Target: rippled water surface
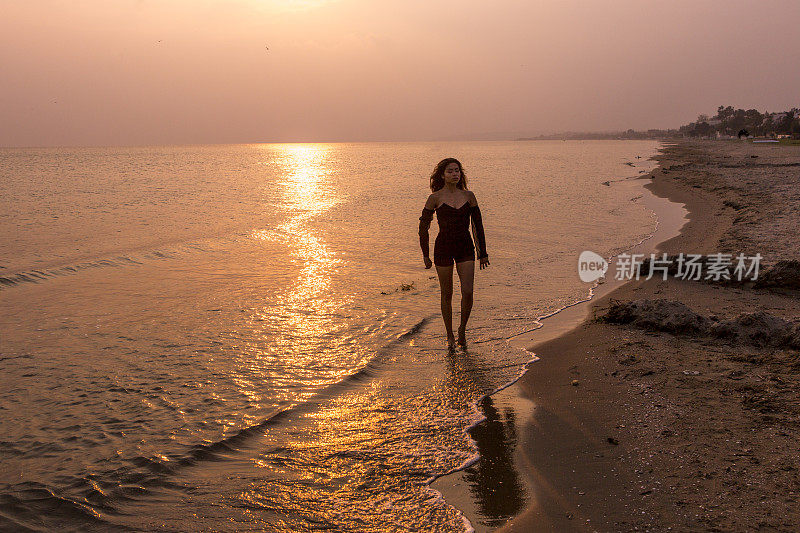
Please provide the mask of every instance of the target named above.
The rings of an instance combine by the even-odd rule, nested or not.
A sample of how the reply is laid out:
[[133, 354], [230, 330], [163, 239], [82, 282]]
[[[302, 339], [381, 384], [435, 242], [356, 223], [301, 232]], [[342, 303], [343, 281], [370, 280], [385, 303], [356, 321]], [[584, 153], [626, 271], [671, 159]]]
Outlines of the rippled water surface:
[[[348, 531], [462, 531], [466, 519], [427, 485], [434, 478], [481, 457], [470, 476], [486, 524], [499, 525], [525, 504], [523, 482], [491, 485], [508, 463], [513, 440], [488, 397], [479, 406], [489, 420], [468, 435], [464, 431], [480, 417], [473, 402], [518, 376], [531, 354], [511, 348], [505, 339], [531, 328], [538, 316], [585, 297], [588, 289], [576, 276], [577, 255], [586, 248], [608, 256], [651, 234], [655, 219], [635, 201], [635, 186], [602, 182], [638, 175], [657, 146], [652, 141], [306, 144], [175, 147], [0, 150], [0, 462], [0, 528], [18, 530], [303, 531], [317, 529]], [[421, 265], [416, 222], [427, 195], [427, 176], [436, 162], [448, 155], [462, 160], [482, 209], [492, 267], [478, 273], [469, 349], [450, 354], [444, 347], [437, 282]]]

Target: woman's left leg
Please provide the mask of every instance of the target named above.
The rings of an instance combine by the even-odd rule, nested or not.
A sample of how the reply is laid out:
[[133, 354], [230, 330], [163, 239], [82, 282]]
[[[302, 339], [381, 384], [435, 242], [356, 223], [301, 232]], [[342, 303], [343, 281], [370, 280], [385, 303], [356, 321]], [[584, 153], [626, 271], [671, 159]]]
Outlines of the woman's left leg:
[[466, 329], [473, 305], [474, 279], [475, 260], [469, 260], [456, 263], [456, 270], [458, 274], [460, 283], [462, 299], [461, 300], [461, 314], [460, 325], [458, 329], [458, 342], [462, 345], [466, 345]]
[[452, 307], [453, 285], [453, 266], [442, 267], [437, 265], [436, 268], [439, 280], [441, 295], [441, 312], [446, 331], [448, 346], [453, 347], [455, 340], [452, 328]]

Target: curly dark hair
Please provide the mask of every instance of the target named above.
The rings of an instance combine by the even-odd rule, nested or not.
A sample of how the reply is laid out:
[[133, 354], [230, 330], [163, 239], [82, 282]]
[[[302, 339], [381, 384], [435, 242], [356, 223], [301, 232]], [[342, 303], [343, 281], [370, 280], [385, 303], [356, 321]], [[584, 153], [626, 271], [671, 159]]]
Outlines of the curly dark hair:
[[430, 187], [433, 193], [443, 188], [445, 184], [444, 177], [444, 173], [447, 166], [452, 163], [457, 163], [461, 172], [461, 178], [456, 187], [463, 190], [467, 190], [467, 178], [462, 165], [456, 158], [445, 158], [437, 164], [433, 172], [430, 177]]

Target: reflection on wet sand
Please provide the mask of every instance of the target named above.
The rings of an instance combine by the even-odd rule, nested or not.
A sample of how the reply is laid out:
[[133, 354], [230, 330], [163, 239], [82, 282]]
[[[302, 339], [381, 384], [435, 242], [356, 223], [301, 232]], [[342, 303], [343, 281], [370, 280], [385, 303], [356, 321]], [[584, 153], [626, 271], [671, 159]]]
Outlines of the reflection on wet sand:
[[515, 431], [515, 414], [513, 408], [507, 407], [501, 413], [495, 406], [490, 396], [485, 398], [479, 405], [488, 419], [473, 429], [470, 433], [481, 453], [481, 459], [474, 465], [466, 469], [466, 477], [485, 517], [483, 523], [496, 528], [518, 514], [525, 504], [525, 491], [514, 467], [513, 452], [517, 439]]
[[[478, 449], [481, 458], [459, 474], [468, 485], [474, 500], [474, 510], [479, 516], [473, 518], [473, 526], [478, 530], [480, 525], [492, 528], [501, 526], [520, 512], [526, 503], [525, 485], [520, 479], [514, 465], [514, 450], [517, 440], [516, 430], [517, 424], [515, 410], [510, 404], [498, 408], [492, 396], [485, 396], [478, 404], [486, 419], [468, 431]], [[466, 401], [465, 394], [487, 390], [483, 377], [487, 373], [486, 365], [468, 350], [450, 352], [447, 359], [449, 372], [448, 387], [457, 401]]]
[[[233, 505], [280, 524], [283, 531], [293, 531], [308, 523], [337, 530], [375, 532], [405, 530], [412, 526], [431, 522], [448, 525], [447, 532], [461, 527], [461, 505], [432, 497], [425, 484], [432, 472], [446, 472], [459, 465], [451, 454], [441, 454], [441, 450], [463, 450], [462, 461], [470, 454], [462, 434], [452, 424], [469, 403], [491, 389], [492, 359], [468, 352], [448, 353], [437, 350], [421, 350], [415, 359], [394, 359], [416, 347], [411, 342], [391, 345], [385, 356], [393, 362], [377, 373], [365, 372], [345, 386], [324, 394], [317, 405], [283, 419], [281, 425], [261, 436], [254, 448], [260, 450], [252, 462], [259, 474], [244, 476], [250, 480], [236, 496]], [[455, 475], [461, 476], [469, 486], [476, 512], [469, 517], [477, 531], [498, 527], [520, 512], [526, 502], [526, 491], [513, 466], [515, 412], [510, 406], [500, 408], [492, 397], [481, 401], [487, 419], [470, 432], [481, 455], [481, 460]], [[442, 380], [425, 381], [421, 375], [441, 376]], [[418, 372], [421, 379], [407, 379]], [[410, 390], [411, 383], [422, 387]]]

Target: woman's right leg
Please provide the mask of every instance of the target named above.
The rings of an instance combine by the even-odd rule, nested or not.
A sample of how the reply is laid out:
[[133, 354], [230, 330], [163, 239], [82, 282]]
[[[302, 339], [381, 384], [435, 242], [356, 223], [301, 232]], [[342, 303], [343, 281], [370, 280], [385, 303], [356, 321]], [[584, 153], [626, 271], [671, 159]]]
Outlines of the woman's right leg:
[[452, 347], [455, 343], [455, 339], [452, 326], [452, 308], [453, 286], [453, 265], [445, 267], [436, 266], [441, 292], [441, 311], [446, 331], [448, 343]]
[[458, 341], [460, 345], [466, 346], [466, 329], [473, 305], [474, 272], [475, 264], [475, 260], [471, 260], [456, 263], [456, 270], [459, 277], [462, 297], [461, 302], [461, 318], [460, 325], [458, 329]]

